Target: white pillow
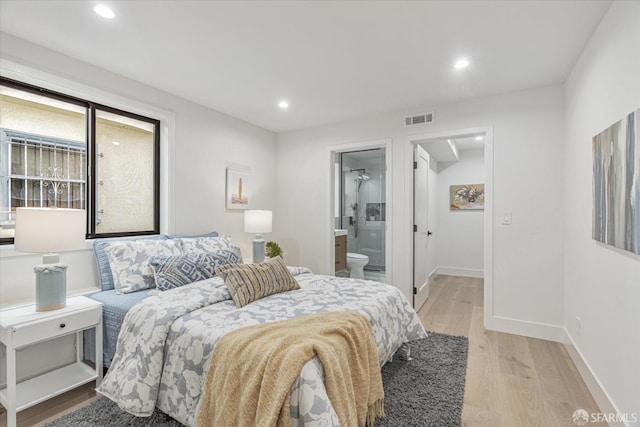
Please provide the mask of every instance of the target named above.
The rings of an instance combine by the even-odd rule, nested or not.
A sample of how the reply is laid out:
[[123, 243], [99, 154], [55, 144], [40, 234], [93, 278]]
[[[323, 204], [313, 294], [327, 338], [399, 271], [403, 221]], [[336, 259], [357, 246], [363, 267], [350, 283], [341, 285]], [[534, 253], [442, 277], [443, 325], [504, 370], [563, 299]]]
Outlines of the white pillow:
[[149, 258], [153, 256], [172, 256], [182, 254], [181, 246], [173, 240], [139, 240], [137, 241], [120, 241], [108, 243], [104, 246], [104, 250], [108, 257], [113, 277], [114, 284], [114, 288], [118, 294], [133, 292], [154, 287], [155, 283], [152, 270], [148, 263]]

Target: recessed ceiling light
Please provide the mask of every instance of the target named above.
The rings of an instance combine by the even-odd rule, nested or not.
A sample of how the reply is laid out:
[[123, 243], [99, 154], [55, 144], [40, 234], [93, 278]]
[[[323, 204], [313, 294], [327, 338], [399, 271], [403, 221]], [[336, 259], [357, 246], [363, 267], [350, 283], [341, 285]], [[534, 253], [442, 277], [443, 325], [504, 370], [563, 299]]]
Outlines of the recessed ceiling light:
[[120, 142], [116, 141], [112, 141], [112, 144], [115, 146], [119, 146], [120, 144]]
[[289, 107], [289, 103], [285, 100], [281, 100], [278, 104], [278, 106], [282, 109], [288, 109]]
[[482, 141], [484, 138], [484, 136], [476, 136], [475, 139], [477, 141]]
[[469, 65], [469, 61], [467, 59], [463, 58], [460, 58], [454, 65], [455, 69], [462, 69], [468, 66]]
[[104, 18], [111, 19], [115, 18], [115, 13], [108, 7], [104, 5], [98, 5], [94, 8], [94, 12]]

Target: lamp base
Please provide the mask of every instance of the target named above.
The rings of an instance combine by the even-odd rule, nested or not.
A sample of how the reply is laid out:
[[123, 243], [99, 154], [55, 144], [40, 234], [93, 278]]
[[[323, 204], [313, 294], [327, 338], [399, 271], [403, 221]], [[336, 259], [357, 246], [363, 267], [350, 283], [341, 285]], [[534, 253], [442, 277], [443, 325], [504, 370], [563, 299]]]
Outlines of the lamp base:
[[36, 312], [56, 310], [66, 306], [66, 274], [67, 264], [55, 263], [53, 264], [44, 264], [34, 267], [34, 271], [36, 274]]
[[253, 246], [253, 263], [259, 263], [265, 261], [265, 241], [260, 234], [257, 234], [255, 238], [252, 242]]

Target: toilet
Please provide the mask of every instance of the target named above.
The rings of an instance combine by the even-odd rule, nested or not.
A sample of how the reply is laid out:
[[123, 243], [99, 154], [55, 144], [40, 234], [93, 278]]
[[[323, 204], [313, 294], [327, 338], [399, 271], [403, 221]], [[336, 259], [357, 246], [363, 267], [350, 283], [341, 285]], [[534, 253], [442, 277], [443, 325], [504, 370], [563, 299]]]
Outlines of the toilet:
[[364, 279], [364, 267], [368, 264], [369, 260], [368, 256], [357, 253], [347, 253], [347, 265], [350, 270], [350, 277], [353, 278]]

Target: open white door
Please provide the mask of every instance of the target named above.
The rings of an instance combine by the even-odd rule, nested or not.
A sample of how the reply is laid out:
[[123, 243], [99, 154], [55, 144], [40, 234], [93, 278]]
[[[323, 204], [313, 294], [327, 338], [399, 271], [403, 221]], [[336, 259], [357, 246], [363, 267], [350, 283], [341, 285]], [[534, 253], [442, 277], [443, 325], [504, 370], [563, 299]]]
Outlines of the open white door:
[[425, 150], [419, 145], [415, 145], [414, 154], [414, 264], [414, 307], [417, 311], [427, 301], [429, 294], [428, 277], [429, 273], [428, 250], [429, 239], [428, 222], [428, 181], [429, 157]]

